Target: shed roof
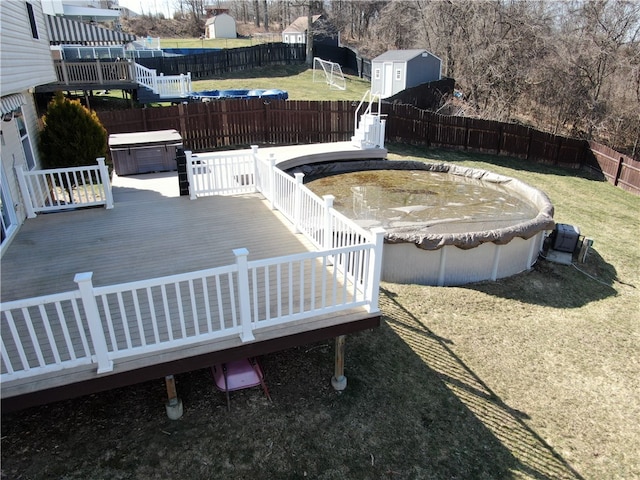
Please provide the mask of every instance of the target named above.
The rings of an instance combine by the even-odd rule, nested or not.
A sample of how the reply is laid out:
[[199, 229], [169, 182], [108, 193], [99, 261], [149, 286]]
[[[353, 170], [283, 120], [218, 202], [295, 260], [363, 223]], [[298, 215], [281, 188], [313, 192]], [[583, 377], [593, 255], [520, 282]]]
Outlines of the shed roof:
[[[308, 20], [307, 16], [300, 16], [285, 29], [284, 29], [283, 33], [291, 33], [293, 32], [298, 33], [302, 33], [308, 30]], [[312, 24], [316, 22], [322, 15], [312, 15]]]
[[225, 13], [221, 13], [219, 14], [211, 17], [206, 20], [205, 25], [212, 25], [221, 20], [230, 19], [235, 23], [235, 19], [230, 15]]
[[372, 61], [408, 61], [425, 53], [426, 53], [437, 58], [439, 58], [424, 49], [409, 49], [405, 50], [390, 50], [374, 58]]

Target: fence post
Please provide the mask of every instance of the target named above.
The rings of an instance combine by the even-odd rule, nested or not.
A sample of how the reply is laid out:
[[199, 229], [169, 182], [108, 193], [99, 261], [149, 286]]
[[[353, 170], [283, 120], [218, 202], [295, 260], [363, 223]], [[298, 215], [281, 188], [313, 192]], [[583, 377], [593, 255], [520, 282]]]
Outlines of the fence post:
[[269, 198], [271, 211], [276, 209], [274, 200], [275, 196], [275, 190], [274, 192], [275, 184], [275, 166], [276, 162], [275, 155], [276, 154], [270, 153], [269, 158]]
[[248, 263], [247, 258], [249, 251], [245, 248], [233, 249], [233, 252], [236, 257], [236, 262], [238, 270], [237, 283], [238, 281], [238, 298], [240, 314], [240, 320], [241, 330], [240, 337], [243, 342], [253, 341], [255, 338], [252, 332], [251, 315], [251, 308], [249, 287]]
[[102, 185], [104, 192], [106, 205], [106, 209], [112, 209], [114, 205], [113, 202], [113, 198], [108, 169], [105, 163], [105, 157], [101, 157], [97, 159], [101, 180]]
[[109, 359], [109, 354], [100, 316], [97, 304], [93, 290], [92, 278], [93, 272], [77, 273], [73, 279], [78, 285], [85, 314], [95, 355], [98, 363], [98, 374], [109, 372], [113, 370], [113, 361]]
[[16, 169], [19, 184], [23, 199], [26, 212], [28, 218], [35, 218], [36, 215], [31, 195], [25, 175], [24, 168], [21, 164]]
[[614, 186], [618, 186], [619, 181], [622, 173], [624, 162], [624, 157], [621, 156], [618, 163], [614, 180]]
[[186, 166], [188, 183], [189, 185], [190, 197], [191, 201], [196, 199], [196, 187], [194, 181], [193, 165], [192, 156], [192, 151], [188, 150], [184, 152], [186, 159]]
[[304, 173], [298, 172], [294, 174], [295, 180], [294, 205], [294, 233], [300, 233], [299, 224], [301, 219], [302, 201], [302, 192], [301, 187], [303, 183]]
[[370, 230], [374, 237], [374, 246], [371, 251], [371, 257], [369, 263], [368, 282], [366, 295], [369, 302], [367, 309], [370, 314], [379, 311], [378, 299], [379, 293], [379, 287], [382, 267], [382, 263], [384, 239], [385, 230], [379, 226]]
[[332, 195], [323, 195], [324, 205], [324, 227], [323, 244], [323, 248], [327, 250], [331, 249], [333, 246], [333, 234], [332, 229], [331, 214], [330, 212], [333, 207], [333, 203], [336, 198]]

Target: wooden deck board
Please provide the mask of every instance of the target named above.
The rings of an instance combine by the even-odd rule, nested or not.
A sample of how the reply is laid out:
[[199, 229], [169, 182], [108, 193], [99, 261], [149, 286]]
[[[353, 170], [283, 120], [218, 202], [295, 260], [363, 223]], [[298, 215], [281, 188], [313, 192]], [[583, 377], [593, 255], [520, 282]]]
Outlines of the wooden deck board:
[[[77, 289], [73, 279], [76, 273], [92, 271], [94, 287], [147, 279], [232, 264], [235, 260], [232, 249], [243, 247], [249, 250], [249, 261], [312, 251], [312, 246], [302, 235], [294, 233], [292, 228], [279, 213], [270, 210], [266, 201], [259, 194], [206, 197], [193, 200], [178, 196], [177, 173], [168, 173], [143, 176], [115, 178], [113, 187], [115, 208], [108, 210], [100, 208], [43, 215], [26, 221], [2, 259], [1, 280], [2, 302]], [[158, 363], [171, 363], [196, 355], [208, 354], [244, 347], [239, 337], [187, 346], [115, 361], [113, 375], [151, 367]], [[40, 377], [4, 382], [2, 392], [3, 399], [99, 378], [94, 364], [46, 374]], [[375, 317], [362, 308], [354, 308], [345, 312], [293, 322], [284, 326], [263, 328], [256, 331], [256, 342], [262, 342], [355, 321]], [[311, 276], [307, 274], [301, 283], [297, 267], [293, 272], [292, 284], [310, 291]], [[317, 276], [314, 302], [322, 303], [321, 284]], [[272, 317], [278, 314], [278, 299], [270, 298], [269, 305]], [[115, 330], [116, 343], [122, 347], [126, 342], [122, 329]], [[145, 338], [154, 335], [149, 325], [143, 325]], [[289, 312], [288, 299], [283, 299], [280, 312]], [[266, 300], [261, 297], [258, 301], [262, 313], [266, 312]], [[63, 331], [59, 329], [54, 334], [62, 341]], [[338, 296], [343, 294], [342, 285], [337, 285]], [[82, 349], [80, 337], [73, 342]], [[219, 321], [216, 311], [212, 323]], [[300, 306], [294, 302], [294, 312]], [[166, 328], [160, 334], [167, 337]], [[333, 291], [329, 283], [327, 293]], [[323, 270], [315, 265], [316, 272]]]
[[303, 236], [294, 234], [278, 212], [271, 211], [261, 195], [225, 196], [207, 197], [191, 200], [187, 197], [167, 197], [153, 190], [132, 192], [114, 185], [114, 209], [96, 208], [42, 215], [25, 222], [2, 259], [0, 295], [3, 301], [25, 298], [73, 290], [77, 288], [73, 280], [76, 273], [92, 271], [94, 286], [115, 284], [210, 268], [235, 263], [234, 248], [248, 248], [250, 260], [310, 251], [311, 246]]

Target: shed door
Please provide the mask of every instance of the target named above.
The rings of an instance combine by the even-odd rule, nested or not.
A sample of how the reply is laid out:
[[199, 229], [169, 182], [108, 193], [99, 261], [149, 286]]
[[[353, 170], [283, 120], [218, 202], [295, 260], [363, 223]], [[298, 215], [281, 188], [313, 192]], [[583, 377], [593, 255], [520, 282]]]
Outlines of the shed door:
[[393, 63], [384, 63], [384, 72], [382, 80], [382, 96], [385, 97], [391, 96], [393, 93]]

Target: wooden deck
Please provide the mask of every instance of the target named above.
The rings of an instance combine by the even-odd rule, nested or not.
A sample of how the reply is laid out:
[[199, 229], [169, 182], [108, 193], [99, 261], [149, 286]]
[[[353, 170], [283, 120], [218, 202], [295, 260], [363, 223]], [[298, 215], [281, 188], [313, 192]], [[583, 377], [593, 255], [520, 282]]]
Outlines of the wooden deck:
[[[78, 289], [73, 277], [79, 272], [93, 272], [94, 287], [135, 281], [232, 264], [236, 261], [232, 249], [248, 248], [250, 261], [311, 251], [311, 245], [302, 235], [296, 234], [280, 214], [269, 209], [267, 202], [258, 194], [204, 197], [193, 201], [179, 195], [176, 171], [127, 177], [115, 177], [113, 183], [114, 209], [95, 208], [42, 215], [26, 221], [2, 258], [1, 281], [2, 302]], [[244, 345], [239, 338], [180, 347], [114, 362], [114, 372], [97, 376], [94, 366], [89, 365], [4, 383], [2, 389], [3, 407], [11, 409], [41, 402], [44, 390], [49, 401], [119, 386], [203, 367], [222, 361], [267, 353], [290, 346], [329, 338], [378, 325], [379, 314], [369, 314], [363, 307], [263, 330], [256, 334], [256, 341]]]

